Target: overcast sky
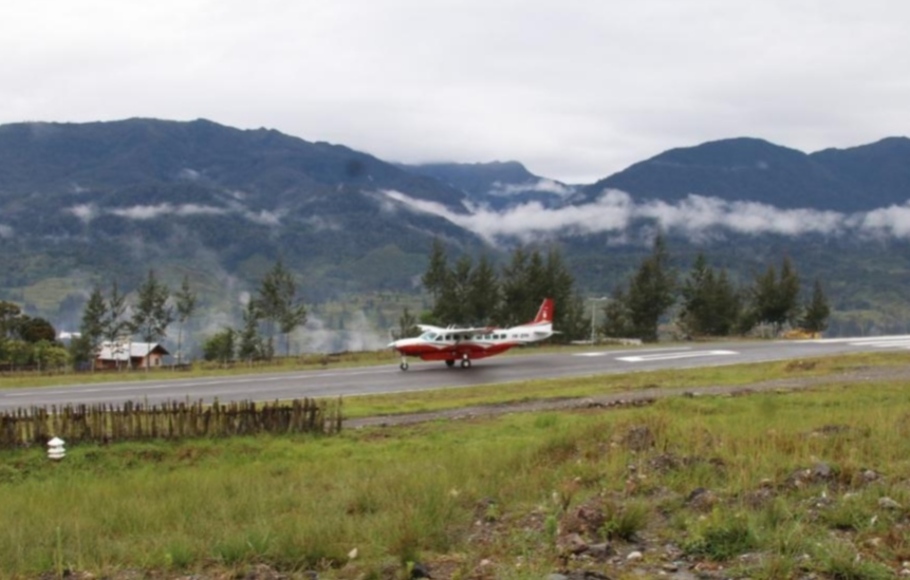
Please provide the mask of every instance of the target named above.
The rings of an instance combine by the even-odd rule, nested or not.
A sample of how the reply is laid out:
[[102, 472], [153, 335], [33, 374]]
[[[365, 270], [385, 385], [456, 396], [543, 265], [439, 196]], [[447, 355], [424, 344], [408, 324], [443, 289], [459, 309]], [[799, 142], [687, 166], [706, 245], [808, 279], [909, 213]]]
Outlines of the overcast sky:
[[89, 121], [147, 117], [181, 120], [204, 118], [240, 128], [268, 127], [308, 140], [345, 144], [387, 160], [408, 162], [520, 160], [535, 174], [571, 182], [590, 183], [664, 150], [727, 137], [753, 136], [805, 151], [865, 144], [890, 135], [910, 135], [910, 3], [899, 0], [639, 0], [633, 1], [581, 0], [156, 0], [32, 0], [0, 4], [0, 123], [27, 121]]

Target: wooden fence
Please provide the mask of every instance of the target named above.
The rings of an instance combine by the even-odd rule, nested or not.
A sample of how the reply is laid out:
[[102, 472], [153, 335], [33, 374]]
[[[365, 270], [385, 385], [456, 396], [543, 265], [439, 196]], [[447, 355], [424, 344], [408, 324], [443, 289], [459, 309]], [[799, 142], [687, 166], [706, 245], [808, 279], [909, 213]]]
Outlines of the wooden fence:
[[131, 440], [201, 438], [206, 437], [226, 437], [238, 435], [302, 433], [331, 434], [339, 432], [342, 424], [341, 401], [317, 401], [309, 398], [285, 403], [255, 403], [251, 401], [207, 404], [201, 402], [171, 402], [158, 405], [146, 405], [130, 402], [119, 405], [73, 405], [29, 408], [0, 412], [0, 449], [34, 445], [44, 445], [55, 436], [63, 439], [67, 445], [83, 442], [103, 443]]

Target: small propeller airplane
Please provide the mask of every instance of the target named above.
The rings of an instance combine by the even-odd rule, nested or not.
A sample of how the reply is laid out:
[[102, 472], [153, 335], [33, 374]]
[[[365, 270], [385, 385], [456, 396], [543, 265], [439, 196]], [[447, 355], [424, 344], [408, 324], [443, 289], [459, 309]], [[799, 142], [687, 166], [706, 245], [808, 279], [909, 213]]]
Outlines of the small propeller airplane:
[[419, 337], [399, 339], [387, 345], [402, 354], [400, 369], [405, 372], [409, 368], [407, 357], [418, 357], [423, 360], [434, 361], [444, 361], [448, 367], [453, 367], [458, 359], [462, 368], [470, 368], [472, 359], [478, 359], [500, 354], [514, 347], [547, 339], [555, 333], [552, 328], [554, 306], [552, 298], [545, 298], [533, 321], [515, 327], [502, 329], [493, 327], [439, 327], [427, 325], [417, 325], [423, 332]]

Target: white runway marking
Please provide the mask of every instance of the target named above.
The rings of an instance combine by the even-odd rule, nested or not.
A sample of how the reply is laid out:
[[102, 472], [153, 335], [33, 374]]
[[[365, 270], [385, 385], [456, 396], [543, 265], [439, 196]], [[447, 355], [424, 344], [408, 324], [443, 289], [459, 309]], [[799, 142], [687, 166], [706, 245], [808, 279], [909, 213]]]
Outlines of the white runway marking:
[[867, 346], [877, 348], [895, 348], [910, 349], [910, 339], [898, 341], [899, 340], [875, 341], [854, 342], [848, 343], [853, 346]]
[[712, 350], [708, 351], [681, 352], [622, 357], [617, 357], [617, 360], [625, 362], [645, 362], [691, 358], [734, 355], [739, 353], [734, 351], [724, 350]]
[[638, 353], [642, 354], [687, 351], [692, 349], [689, 347], [669, 347], [665, 348], [643, 350], [639, 349], [629, 350], [610, 350], [581, 353], [573, 353], [572, 356], [583, 357], [592, 357], [613, 356], [618, 354], [633, 353]]
[[852, 346], [876, 348], [885, 348], [910, 349], [910, 335], [897, 335], [893, 336], [859, 337], [831, 339], [818, 339], [811, 342], [819, 343], [846, 343]]
[[822, 339], [814, 339], [807, 342], [826, 344], [824, 343], [848, 343], [857, 346], [861, 346], [873, 343], [910, 343], [910, 335], [895, 335], [891, 336], [857, 337]]

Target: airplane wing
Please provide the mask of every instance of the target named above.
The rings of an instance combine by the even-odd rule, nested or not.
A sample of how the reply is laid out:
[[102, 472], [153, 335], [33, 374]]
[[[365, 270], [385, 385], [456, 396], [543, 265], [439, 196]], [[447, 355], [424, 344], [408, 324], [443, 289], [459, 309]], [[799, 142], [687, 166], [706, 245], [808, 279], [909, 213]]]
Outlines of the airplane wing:
[[487, 334], [499, 330], [498, 328], [489, 326], [481, 327], [458, 327], [454, 326], [446, 327], [441, 327], [430, 325], [417, 324], [417, 327], [424, 332], [430, 331], [438, 333], [481, 334]]

